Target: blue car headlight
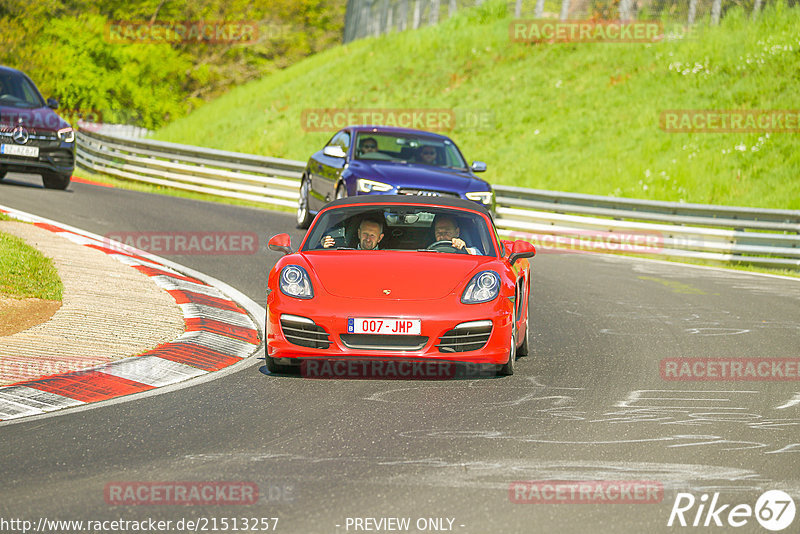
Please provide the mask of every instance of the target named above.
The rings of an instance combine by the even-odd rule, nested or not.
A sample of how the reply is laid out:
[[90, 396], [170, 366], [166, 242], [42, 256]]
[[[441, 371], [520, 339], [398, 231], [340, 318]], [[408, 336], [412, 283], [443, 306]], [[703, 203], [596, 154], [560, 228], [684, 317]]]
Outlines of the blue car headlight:
[[279, 285], [281, 292], [288, 296], [301, 299], [309, 299], [313, 298], [313, 289], [308, 274], [302, 267], [294, 265], [288, 265], [282, 269], [279, 279]]
[[468, 192], [465, 196], [470, 200], [482, 203], [483, 204], [488, 205], [492, 203], [493, 195], [492, 191], [484, 192]]
[[472, 304], [488, 302], [494, 299], [499, 295], [500, 285], [500, 276], [494, 271], [483, 271], [476, 274], [467, 286], [461, 298], [461, 302], [465, 304]]
[[375, 192], [384, 192], [389, 191], [394, 187], [390, 185], [382, 182], [365, 179], [357, 179], [357, 187], [358, 191], [366, 193]]

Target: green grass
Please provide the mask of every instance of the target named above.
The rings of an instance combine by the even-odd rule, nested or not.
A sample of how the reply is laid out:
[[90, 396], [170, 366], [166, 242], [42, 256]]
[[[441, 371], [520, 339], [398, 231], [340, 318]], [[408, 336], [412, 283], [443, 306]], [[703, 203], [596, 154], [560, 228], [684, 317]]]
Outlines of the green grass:
[[157, 139], [304, 161], [327, 141], [333, 132], [306, 132], [301, 125], [302, 110], [324, 108], [425, 108], [454, 110], [457, 118], [471, 112], [489, 111], [493, 127], [480, 129], [461, 124], [449, 132], [468, 159], [488, 162], [487, 180], [495, 184], [647, 199], [775, 208], [800, 209], [800, 153], [797, 149], [798, 134], [666, 133], [658, 127], [660, 112], [670, 109], [796, 109], [800, 85], [800, 9], [771, 2], [755, 22], [737, 8], [729, 11], [718, 28], [701, 25], [697, 37], [649, 44], [515, 43], [509, 41], [510, 16], [504, 2], [492, 2], [461, 12], [437, 26], [358, 41], [317, 54], [286, 69], [239, 87], [157, 132]]
[[0, 295], [16, 298], [35, 298], [60, 301], [62, 297], [63, 286], [51, 259], [46, 257], [34, 248], [28, 245], [21, 239], [15, 236], [0, 232]]

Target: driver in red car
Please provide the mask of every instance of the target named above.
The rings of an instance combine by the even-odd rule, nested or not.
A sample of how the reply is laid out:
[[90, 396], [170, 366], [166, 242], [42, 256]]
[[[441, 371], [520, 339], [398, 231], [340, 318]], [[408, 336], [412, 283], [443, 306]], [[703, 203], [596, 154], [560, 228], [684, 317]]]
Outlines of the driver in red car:
[[480, 251], [474, 247], [467, 247], [465, 241], [460, 238], [460, 228], [454, 218], [446, 215], [437, 215], [434, 219], [434, 236], [436, 241], [450, 241], [453, 247], [459, 250], [463, 250], [472, 255], [479, 255]]
[[[377, 219], [371, 218], [364, 218], [359, 224], [357, 233], [359, 242], [357, 248], [363, 250], [376, 250], [378, 247], [378, 243], [384, 238], [383, 223]], [[323, 248], [332, 248], [335, 244], [335, 238], [327, 234], [322, 241]]]

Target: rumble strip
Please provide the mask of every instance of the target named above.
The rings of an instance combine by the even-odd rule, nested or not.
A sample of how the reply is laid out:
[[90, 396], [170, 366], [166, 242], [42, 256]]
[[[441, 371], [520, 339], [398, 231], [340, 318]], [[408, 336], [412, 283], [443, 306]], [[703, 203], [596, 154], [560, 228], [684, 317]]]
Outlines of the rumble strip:
[[173, 297], [183, 312], [185, 327], [184, 334], [145, 353], [83, 370], [48, 376], [0, 387], [0, 421], [30, 416], [141, 392], [176, 383], [222, 369], [253, 355], [261, 344], [258, 326], [243, 308], [218, 289], [196, 278], [183, 274], [160, 262], [160, 258], [142, 252], [75, 229], [69, 229], [29, 214], [0, 208], [0, 212], [58, 234], [78, 244], [97, 249], [150, 277], [152, 281]]

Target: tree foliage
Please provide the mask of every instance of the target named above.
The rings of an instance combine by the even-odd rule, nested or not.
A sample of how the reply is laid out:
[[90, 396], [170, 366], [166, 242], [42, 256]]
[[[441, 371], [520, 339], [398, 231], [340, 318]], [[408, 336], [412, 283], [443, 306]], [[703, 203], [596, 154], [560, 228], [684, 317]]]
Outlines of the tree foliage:
[[[17, 68], [27, 73], [38, 85], [44, 96], [58, 98], [63, 110], [99, 115], [105, 122], [122, 122], [155, 128], [187, 113], [200, 104], [222, 94], [230, 88], [291, 64], [304, 57], [340, 42], [346, 0], [200, 0], [196, 2], [163, 0], [0, 0], [0, 64]], [[154, 22], [248, 22], [258, 26], [258, 39], [249, 43], [145, 42], [119, 42], [109, 38], [109, 25], [119, 22]]]

